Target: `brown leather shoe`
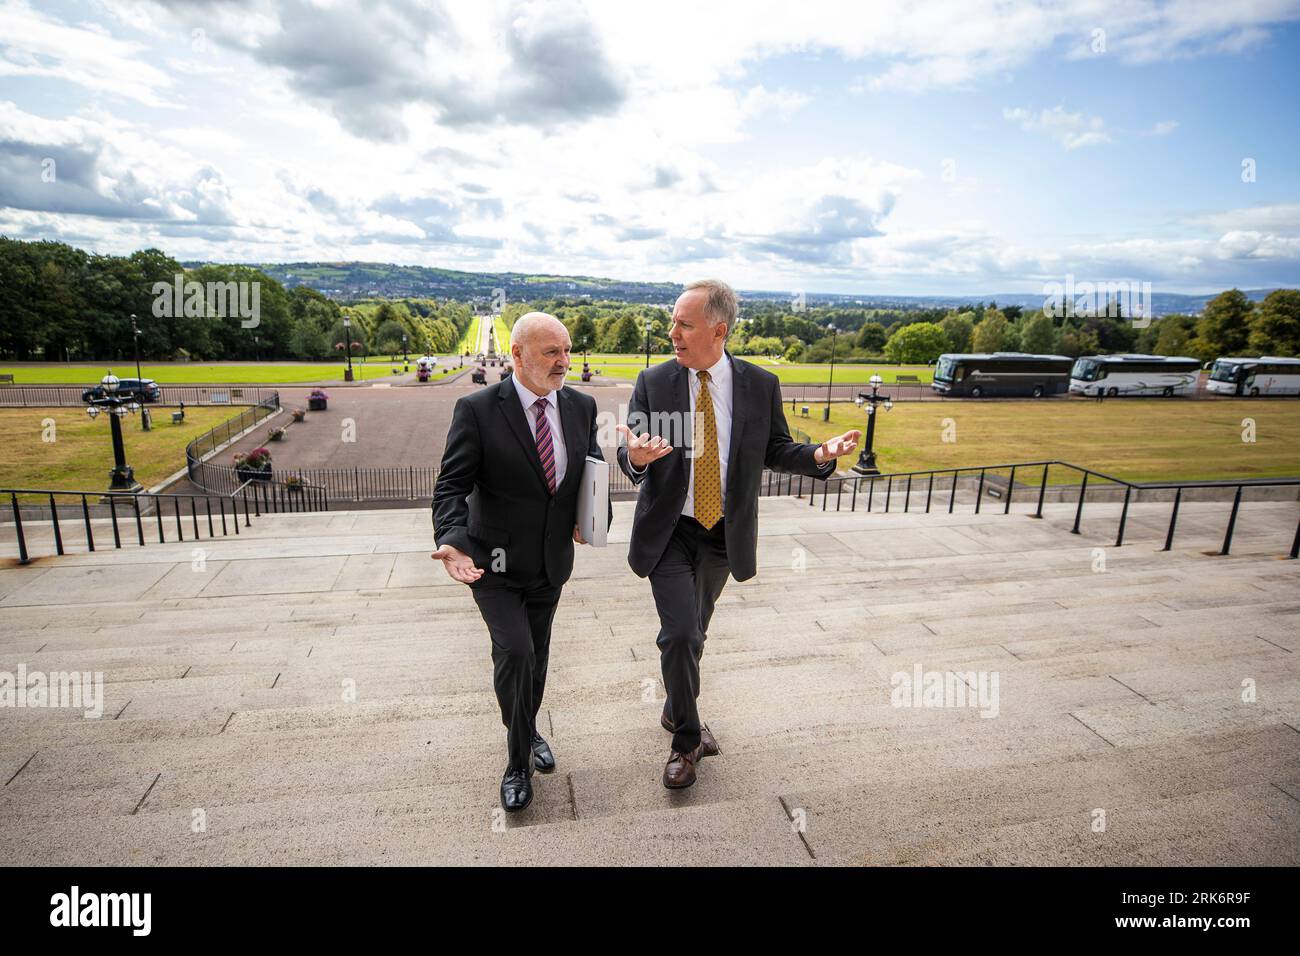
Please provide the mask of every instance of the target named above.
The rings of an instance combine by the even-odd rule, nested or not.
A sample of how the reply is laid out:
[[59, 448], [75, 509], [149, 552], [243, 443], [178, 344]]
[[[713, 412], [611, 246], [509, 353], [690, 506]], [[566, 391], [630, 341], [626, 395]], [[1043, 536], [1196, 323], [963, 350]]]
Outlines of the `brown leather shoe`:
[[695, 765], [701, 757], [701, 746], [697, 746], [693, 751], [686, 753], [672, 751], [666, 764], [663, 776], [663, 785], [669, 789], [679, 789], [689, 787], [695, 783], [696, 779]]
[[[706, 723], [701, 723], [700, 757], [719, 755], [721, 750]], [[661, 716], [661, 725], [668, 733], [674, 733], [675, 729], [665, 709]]]

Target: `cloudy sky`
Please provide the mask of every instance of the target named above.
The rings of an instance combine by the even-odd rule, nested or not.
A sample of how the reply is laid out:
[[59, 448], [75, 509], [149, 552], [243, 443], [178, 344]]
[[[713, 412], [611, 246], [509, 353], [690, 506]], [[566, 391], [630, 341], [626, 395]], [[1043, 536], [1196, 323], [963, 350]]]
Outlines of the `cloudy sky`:
[[154, 245], [179, 258], [224, 261], [373, 260], [456, 268], [677, 280], [715, 273], [744, 288], [913, 294], [1041, 291], [1044, 281], [1134, 279], [1169, 293], [1300, 284], [1300, 3], [1277, 0], [1108, 0], [825, 3], [605, 2], [210, 0], [51, 2], [0, 0], [0, 234], [120, 253]]

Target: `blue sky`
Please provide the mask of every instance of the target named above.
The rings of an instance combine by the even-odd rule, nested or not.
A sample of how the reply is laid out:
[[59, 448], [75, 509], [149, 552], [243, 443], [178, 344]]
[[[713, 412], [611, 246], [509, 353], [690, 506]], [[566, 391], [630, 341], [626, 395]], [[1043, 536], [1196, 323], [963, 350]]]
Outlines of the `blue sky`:
[[155, 245], [180, 258], [237, 261], [360, 259], [447, 267], [676, 280], [717, 274], [744, 288], [911, 294], [1037, 292], [1049, 281], [1150, 281], [1157, 293], [1300, 285], [1300, 136], [1294, 91], [1300, 88], [1300, 3], [1114, 2], [719, 3], [315, 2], [308, 0], [140, 0], [42, 4], [0, 0], [0, 233], [120, 253]]

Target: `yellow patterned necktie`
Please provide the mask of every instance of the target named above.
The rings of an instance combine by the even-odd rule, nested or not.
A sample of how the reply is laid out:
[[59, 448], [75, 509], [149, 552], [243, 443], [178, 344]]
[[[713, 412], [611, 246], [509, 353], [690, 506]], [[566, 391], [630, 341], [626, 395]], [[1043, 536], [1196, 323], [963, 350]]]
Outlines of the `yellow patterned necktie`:
[[707, 371], [698, 371], [699, 389], [696, 404], [696, 420], [700, 425], [694, 464], [694, 517], [705, 529], [712, 529], [723, 516], [723, 503], [720, 476], [720, 465], [716, 423], [713, 403], [709, 390], [710, 375]]

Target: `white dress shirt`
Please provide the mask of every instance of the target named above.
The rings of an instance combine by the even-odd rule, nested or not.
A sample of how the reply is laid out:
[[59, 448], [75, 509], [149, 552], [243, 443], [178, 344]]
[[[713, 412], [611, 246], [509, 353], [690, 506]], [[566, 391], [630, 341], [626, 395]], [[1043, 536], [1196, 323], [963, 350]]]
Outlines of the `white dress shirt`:
[[558, 391], [552, 391], [543, 395], [535, 394], [523, 385], [517, 373], [510, 376], [521, 402], [530, 431], [536, 441], [537, 411], [532, 407], [540, 398], [545, 398], [548, 404], [545, 412], [550, 431], [554, 454], [557, 490], [563, 482], [567, 468], [567, 456], [563, 430], [557, 403]]

